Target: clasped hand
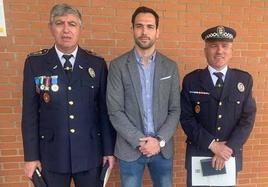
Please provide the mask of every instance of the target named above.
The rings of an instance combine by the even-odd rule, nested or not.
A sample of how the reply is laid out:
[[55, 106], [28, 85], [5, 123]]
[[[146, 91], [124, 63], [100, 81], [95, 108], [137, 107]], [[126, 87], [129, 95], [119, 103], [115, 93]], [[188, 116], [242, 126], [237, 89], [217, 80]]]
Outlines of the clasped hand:
[[139, 151], [144, 155], [148, 157], [150, 157], [159, 153], [160, 151], [160, 147], [159, 142], [156, 138], [152, 137], [143, 137], [145, 138], [140, 138], [139, 147]]
[[233, 150], [225, 144], [227, 143], [225, 142], [213, 142], [210, 149], [214, 154], [213, 158], [212, 159], [212, 167], [216, 169], [216, 170], [220, 170], [223, 169], [224, 165], [225, 165], [225, 161], [229, 160], [229, 159], [232, 155], [233, 154]]

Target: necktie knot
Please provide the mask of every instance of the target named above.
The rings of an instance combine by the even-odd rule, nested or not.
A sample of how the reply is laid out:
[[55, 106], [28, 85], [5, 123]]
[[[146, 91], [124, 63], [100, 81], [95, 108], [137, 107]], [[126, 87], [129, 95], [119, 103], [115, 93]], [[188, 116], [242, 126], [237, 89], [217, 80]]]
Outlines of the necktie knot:
[[70, 59], [72, 57], [73, 57], [72, 53], [71, 55], [64, 55], [62, 56], [66, 61]]
[[217, 75], [218, 80], [219, 78], [222, 79], [223, 75], [223, 73], [219, 72], [215, 72], [213, 73], [216, 77]]

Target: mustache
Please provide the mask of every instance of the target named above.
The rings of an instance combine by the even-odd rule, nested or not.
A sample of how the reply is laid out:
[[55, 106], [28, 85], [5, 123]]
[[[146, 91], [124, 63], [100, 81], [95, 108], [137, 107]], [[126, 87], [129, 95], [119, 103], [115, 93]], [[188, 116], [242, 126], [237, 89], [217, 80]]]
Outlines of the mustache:
[[143, 35], [137, 38], [142, 39], [149, 39], [151, 38], [145, 35]]

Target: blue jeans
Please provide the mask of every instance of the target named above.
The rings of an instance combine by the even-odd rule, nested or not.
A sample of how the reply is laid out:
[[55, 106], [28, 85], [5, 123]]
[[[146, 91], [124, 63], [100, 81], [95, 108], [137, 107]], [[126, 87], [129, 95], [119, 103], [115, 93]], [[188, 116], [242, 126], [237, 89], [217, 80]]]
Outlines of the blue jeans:
[[122, 187], [141, 187], [142, 185], [142, 180], [145, 167], [147, 165], [153, 182], [153, 186], [156, 187], [172, 187], [172, 183], [173, 163], [173, 159], [166, 159], [160, 154], [150, 157], [142, 156], [135, 161], [128, 162], [120, 159], [119, 160], [120, 175]]

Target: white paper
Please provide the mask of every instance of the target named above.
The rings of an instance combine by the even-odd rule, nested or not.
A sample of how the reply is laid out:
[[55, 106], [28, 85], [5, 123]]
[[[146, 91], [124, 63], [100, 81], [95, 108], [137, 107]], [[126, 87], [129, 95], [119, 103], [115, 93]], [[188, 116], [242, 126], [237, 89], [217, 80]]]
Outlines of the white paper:
[[0, 36], [7, 36], [6, 29], [5, 21], [4, 12], [4, 7], [3, 0], [0, 0]]
[[103, 187], [106, 187], [106, 185], [108, 181], [109, 177], [111, 173], [111, 169], [109, 168], [108, 168], [105, 174], [103, 185]]
[[235, 186], [236, 184], [236, 168], [235, 159], [236, 158], [232, 157], [227, 161], [225, 163], [226, 170], [226, 174], [215, 175], [209, 176], [203, 176], [202, 173], [201, 165], [200, 160], [205, 159], [212, 158], [210, 157], [192, 157], [192, 186]]

